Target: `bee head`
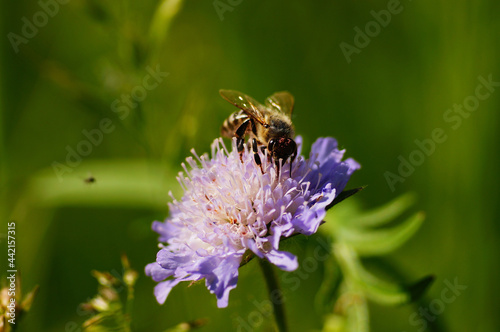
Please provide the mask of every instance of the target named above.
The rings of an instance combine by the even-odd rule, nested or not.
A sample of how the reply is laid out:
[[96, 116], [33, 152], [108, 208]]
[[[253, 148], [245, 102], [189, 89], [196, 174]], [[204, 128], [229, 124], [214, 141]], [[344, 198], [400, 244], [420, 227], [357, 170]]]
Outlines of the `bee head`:
[[281, 159], [283, 164], [289, 158], [291, 158], [291, 162], [293, 162], [297, 154], [297, 146], [295, 142], [292, 138], [284, 137], [269, 140], [268, 149], [272, 158], [277, 162]]

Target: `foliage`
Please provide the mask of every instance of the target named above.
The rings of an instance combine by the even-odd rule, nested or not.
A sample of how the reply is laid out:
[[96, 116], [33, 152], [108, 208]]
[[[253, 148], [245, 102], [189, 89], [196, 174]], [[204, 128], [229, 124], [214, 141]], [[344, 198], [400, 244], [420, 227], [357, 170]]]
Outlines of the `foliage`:
[[337, 293], [336, 300], [333, 313], [326, 316], [326, 322], [323, 331], [369, 331], [368, 299], [383, 305], [400, 305], [409, 303], [418, 299], [432, 282], [434, 277], [426, 277], [410, 285], [400, 285], [385, 281], [366, 270], [361, 264], [360, 257], [364, 257], [387, 254], [396, 249], [408, 240], [418, 229], [424, 219], [423, 212], [418, 212], [397, 225], [388, 226], [394, 219], [404, 212], [411, 204], [414, 196], [406, 194], [379, 208], [363, 213], [355, 204], [348, 204], [342, 205], [330, 211], [321, 230], [333, 239], [332, 251], [341, 272], [341, 283], [331, 283], [335, 276], [335, 272], [325, 275], [323, 285], [317, 297], [326, 304], [330, 303], [331, 299], [328, 294]]

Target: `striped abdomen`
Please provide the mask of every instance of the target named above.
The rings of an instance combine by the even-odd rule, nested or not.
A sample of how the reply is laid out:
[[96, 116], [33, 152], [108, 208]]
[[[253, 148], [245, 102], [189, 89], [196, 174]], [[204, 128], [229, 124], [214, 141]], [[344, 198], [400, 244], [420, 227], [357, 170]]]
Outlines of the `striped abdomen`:
[[235, 134], [236, 130], [240, 127], [243, 122], [248, 119], [248, 115], [242, 110], [240, 110], [233, 113], [226, 119], [221, 127], [221, 135], [225, 137], [231, 138], [235, 136]]

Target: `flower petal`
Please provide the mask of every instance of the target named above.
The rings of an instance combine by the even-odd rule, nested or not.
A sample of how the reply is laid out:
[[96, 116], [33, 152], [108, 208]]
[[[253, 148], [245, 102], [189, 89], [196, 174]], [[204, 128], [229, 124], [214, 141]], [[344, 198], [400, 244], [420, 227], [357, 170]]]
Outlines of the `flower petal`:
[[172, 288], [178, 284], [181, 280], [177, 279], [169, 279], [171, 280], [164, 281], [159, 283], [155, 286], [154, 293], [157, 300], [160, 304], [163, 304], [168, 296]]
[[145, 269], [145, 273], [147, 276], [151, 276], [153, 280], [157, 282], [165, 280], [167, 278], [172, 275], [172, 271], [163, 268], [156, 262], [147, 265]]
[[330, 137], [324, 138], [318, 138], [312, 146], [310, 155], [312, 160], [313, 159], [321, 163], [322, 163], [329, 159], [333, 159], [337, 163], [341, 161], [344, 153], [344, 150], [339, 151], [337, 148], [338, 144], [335, 139]]
[[298, 267], [298, 261], [296, 256], [288, 252], [275, 250], [272, 250], [264, 256], [272, 263], [281, 269], [285, 271], [295, 271]]
[[211, 293], [215, 293], [217, 300], [217, 304], [219, 308], [227, 307], [230, 290], [236, 288], [238, 277], [238, 269], [241, 261], [242, 255], [230, 255], [230, 256], [223, 258], [218, 265], [210, 274], [205, 276], [207, 289], [208, 288]]

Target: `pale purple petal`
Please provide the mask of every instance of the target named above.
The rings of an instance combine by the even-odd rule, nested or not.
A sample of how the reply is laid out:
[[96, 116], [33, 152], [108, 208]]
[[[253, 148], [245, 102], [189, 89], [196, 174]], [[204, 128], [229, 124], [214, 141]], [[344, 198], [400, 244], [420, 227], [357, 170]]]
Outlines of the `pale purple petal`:
[[207, 288], [216, 295], [218, 308], [222, 308], [227, 307], [230, 290], [235, 288], [238, 280], [238, 270], [242, 256], [238, 255], [233, 255], [224, 258], [219, 262], [218, 266], [213, 269], [211, 274], [205, 277]]
[[344, 150], [340, 151], [337, 149], [338, 145], [337, 141], [333, 138], [328, 137], [326, 138], [319, 138], [313, 144], [311, 149], [310, 158], [322, 163], [332, 158], [336, 163], [340, 162], [344, 154]]
[[282, 251], [272, 250], [264, 256], [272, 263], [281, 269], [285, 271], [295, 271], [298, 267], [298, 261], [296, 256], [288, 252]]
[[153, 280], [157, 282], [162, 281], [171, 276], [172, 275], [172, 271], [163, 268], [156, 262], [147, 265], [145, 269], [145, 273], [147, 276], [151, 276]]
[[160, 304], [163, 304], [168, 296], [173, 287], [177, 285], [181, 280], [177, 279], [172, 279], [170, 280], [164, 281], [159, 283], [155, 286], [154, 293], [157, 300]]

